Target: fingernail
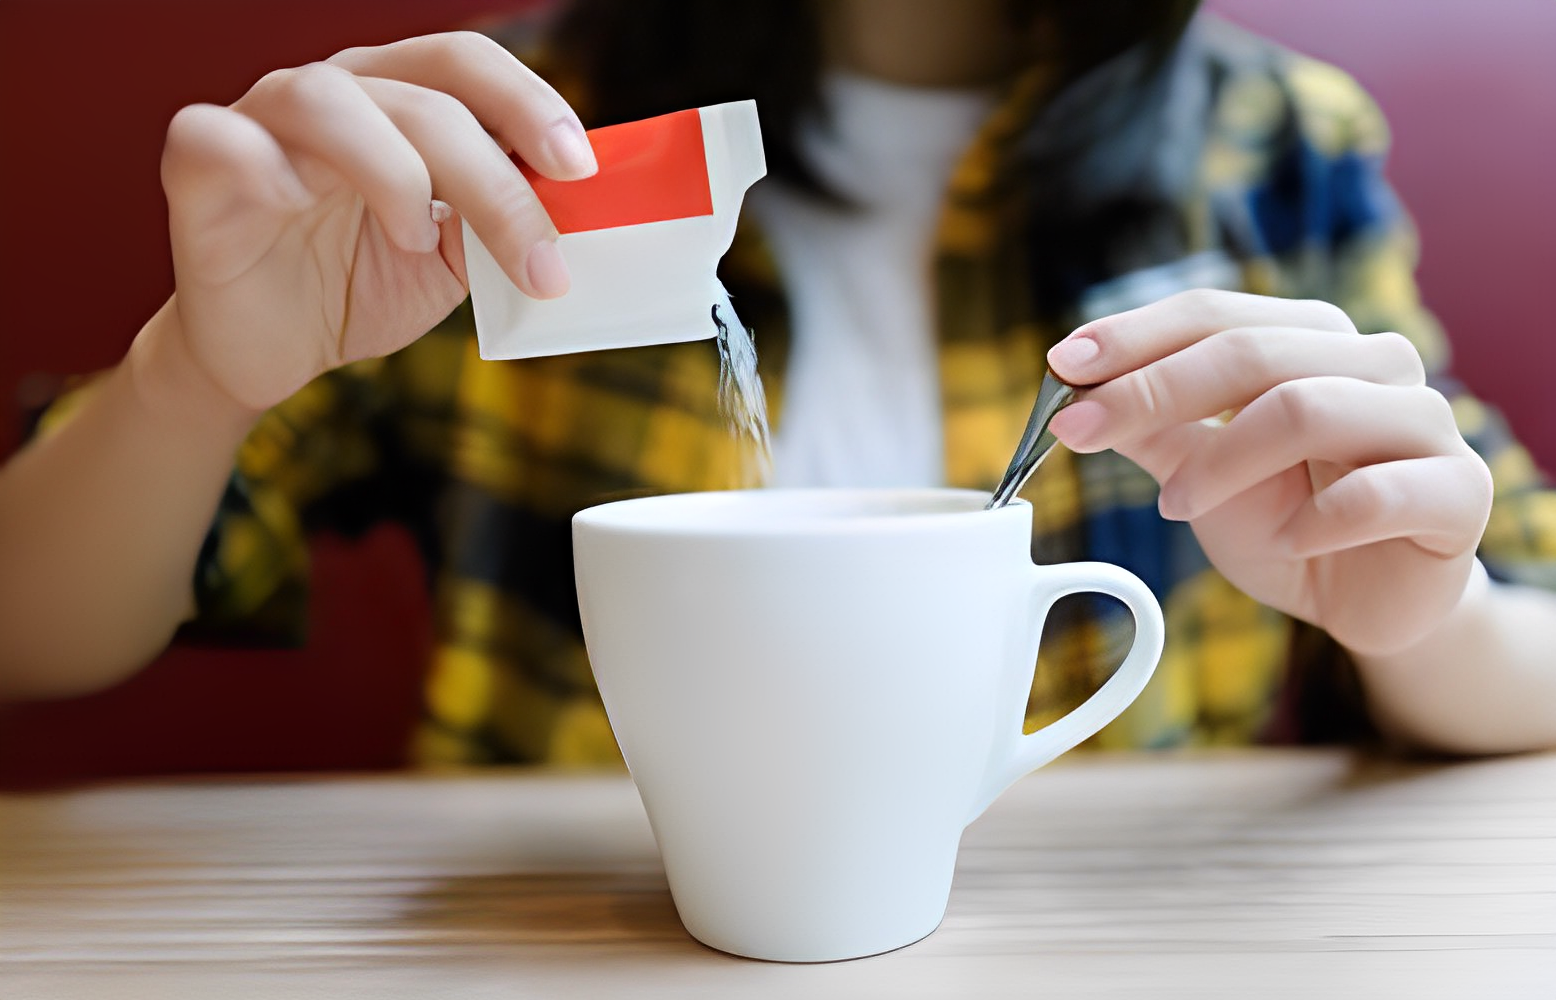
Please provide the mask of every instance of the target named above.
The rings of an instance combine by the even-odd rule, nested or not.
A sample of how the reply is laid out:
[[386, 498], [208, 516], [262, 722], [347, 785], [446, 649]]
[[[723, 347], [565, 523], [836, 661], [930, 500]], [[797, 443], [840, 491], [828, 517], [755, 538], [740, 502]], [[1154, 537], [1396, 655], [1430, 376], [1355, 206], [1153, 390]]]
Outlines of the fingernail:
[[1073, 334], [1052, 347], [1047, 356], [1050, 364], [1061, 377], [1071, 376], [1067, 380], [1074, 381], [1100, 353], [1100, 345], [1092, 337]]
[[442, 237], [441, 224], [451, 216], [451, 208], [444, 202], [432, 200], [429, 207], [429, 221], [419, 233], [414, 247], [407, 247], [421, 253], [431, 253], [437, 250], [441, 244]]
[[1158, 503], [1158, 512], [1164, 519], [1176, 521], [1188, 520], [1189, 512], [1180, 495], [1180, 490], [1175, 489], [1170, 481], [1163, 487], [1159, 494]]
[[549, 240], [541, 240], [531, 248], [526, 259], [525, 267], [531, 290], [536, 297], [545, 299], [558, 297], [566, 293], [570, 286], [570, 275], [564, 259], [555, 243]]
[[590, 176], [598, 170], [595, 154], [582, 127], [573, 120], [561, 120], [551, 126], [543, 143], [543, 148], [553, 164], [557, 173], [563, 175], [560, 179], [576, 179]]

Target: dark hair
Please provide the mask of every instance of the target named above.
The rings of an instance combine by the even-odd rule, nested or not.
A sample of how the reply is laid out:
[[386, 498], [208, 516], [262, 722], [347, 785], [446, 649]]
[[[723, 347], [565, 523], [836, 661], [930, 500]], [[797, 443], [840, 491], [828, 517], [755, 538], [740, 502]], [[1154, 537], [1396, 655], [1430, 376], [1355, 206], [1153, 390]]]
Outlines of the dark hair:
[[[816, 105], [822, 60], [818, 4], [827, 0], [571, 0], [556, 18], [548, 56], [560, 81], [573, 81], [587, 126], [612, 124], [724, 101], [755, 99], [762, 119], [763, 139], [770, 173], [813, 191], [818, 186], [795, 148], [796, 125]], [[1172, 49], [1200, 0], [1008, 0], [1013, 30], [1027, 33], [1034, 50], [1046, 43], [1060, 63], [1062, 81], [1073, 80], [1112, 57], [1141, 44], [1152, 50], [1147, 65], [1158, 67]]]
[[811, 175], [797, 154], [793, 139], [800, 116], [816, 104], [820, 68], [819, 19], [811, 2], [770, 0], [570, 0], [558, 18], [546, 56], [561, 84], [571, 83], [579, 93], [569, 93], [589, 128], [713, 104], [754, 98], [760, 113], [768, 173], [811, 185]]

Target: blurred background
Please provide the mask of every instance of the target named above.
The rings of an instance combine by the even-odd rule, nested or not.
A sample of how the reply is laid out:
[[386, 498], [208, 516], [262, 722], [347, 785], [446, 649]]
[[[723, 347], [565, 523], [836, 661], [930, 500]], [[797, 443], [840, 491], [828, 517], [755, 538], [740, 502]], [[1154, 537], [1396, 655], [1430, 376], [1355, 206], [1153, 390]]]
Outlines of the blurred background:
[[[543, 18], [549, 0], [0, 0], [0, 175], [12, 196], [0, 275], [7, 316], [0, 330], [0, 457], [17, 447], [28, 414], [68, 376], [112, 365], [171, 288], [158, 162], [166, 122], [185, 103], [233, 101], [267, 70], [322, 58], [339, 49], [450, 28], [487, 26], [516, 15]], [[1547, 0], [1206, 0], [1208, 9], [1351, 72], [1379, 100], [1395, 131], [1390, 175], [1418, 222], [1423, 246], [1421, 288], [1455, 343], [1457, 372], [1481, 397], [1500, 407], [1547, 473], [1556, 469], [1556, 324], [1545, 298], [1556, 280], [1556, 2]], [[313, 638], [304, 650], [242, 651], [176, 648], [126, 684], [90, 698], [0, 709], [0, 787], [15, 788], [124, 775], [259, 770], [392, 768], [403, 765], [431, 637], [420, 567], [408, 538], [387, 528], [353, 542], [326, 537], [314, 541]]]

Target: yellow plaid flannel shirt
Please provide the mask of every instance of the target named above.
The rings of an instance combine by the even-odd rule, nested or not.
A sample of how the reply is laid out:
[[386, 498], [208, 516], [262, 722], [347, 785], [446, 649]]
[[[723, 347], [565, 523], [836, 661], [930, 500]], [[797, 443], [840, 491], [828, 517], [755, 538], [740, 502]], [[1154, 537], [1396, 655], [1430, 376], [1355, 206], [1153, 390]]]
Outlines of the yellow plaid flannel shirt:
[[[426, 681], [426, 718], [413, 749], [421, 761], [594, 763], [618, 760], [580, 638], [571, 566], [570, 515], [585, 506], [629, 495], [733, 487], [741, 457], [716, 403], [717, 353], [710, 341], [500, 363], [478, 360], [466, 307], [413, 347], [325, 376], [267, 415], [247, 442], [196, 572], [201, 630], [276, 637], [303, 635], [308, 530], [361, 528], [380, 518], [398, 518], [413, 529], [429, 558], [439, 639]], [[1416, 296], [1414, 234], [1381, 177], [1387, 129], [1376, 107], [1344, 73], [1215, 24], [1196, 28], [1203, 134], [1171, 211], [1185, 238], [1178, 259], [1137, 271], [1103, 266], [1063, 301], [1032, 304], [1028, 244], [1016, 221], [1021, 192], [1001, 169], [1042, 107], [1032, 83], [1016, 86], [967, 151], [950, 186], [939, 234], [938, 288], [947, 484], [992, 489], [1020, 434], [1052, 343], [1084, 318], [1206, 282], [1268, 295], [1323, 298], [1344, 307], [1363, 331], [1396, 330], [1412, 338], [1438, 377], [1447, 363], [1444, 338]], [[1106, 747], [1230, 743], [1321, 732], [1341, 705], [1293, 702], [1293, 678], [1344, 666], [1328, 638], [1242, 595], [1209, 566], [1187, 527], [1157, 517], [1155, 482], [1115, 454], [1075, 456], [1059, 448], [1026, 489], [1035, 511], [1034, 557], [1043, 562], [1097, 557], [1127, 566], [1153, 586], [1167, 614], [1167, 644], [1159, 670], [1141, 699], [1093, 741]], [[1497, 480], [1496, 508], [1481, 552], [1495, 577], [1556, 586], [1556, 496], [1492, 413], [1445, 381], [1466, 435], [1488, 460]], [[1074, 599], [1051, 618], [1031, 693], [1029, 726], [1040, 725], [1082, 700], [1110, 672], [1130, 638], [1127, 620], [1103, 604]], [[755, 334], [776, 425], [781, 430], [785, 336], [782, 294], [756, 234], [742, 232], [723, 269]]]

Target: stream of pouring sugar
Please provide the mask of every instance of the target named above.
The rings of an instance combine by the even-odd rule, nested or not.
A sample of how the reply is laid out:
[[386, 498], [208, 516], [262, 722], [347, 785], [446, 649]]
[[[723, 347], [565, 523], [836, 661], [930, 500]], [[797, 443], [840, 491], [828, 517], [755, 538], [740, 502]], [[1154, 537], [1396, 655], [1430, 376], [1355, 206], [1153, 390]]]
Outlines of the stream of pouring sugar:
[[764, 387], [757, 369], [755, 348], [750, 333], [735, 313], [727, 293], [720, 288], [720, 300], [712, 308], [712, 320], [716, 328], [720, 362], [719, 407], [741, 446], [740, 487], [763, 486], [771, 476], [772, 467], [771, 448]]

